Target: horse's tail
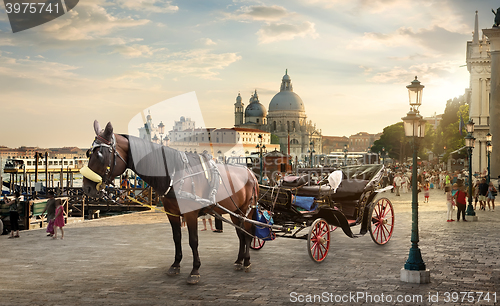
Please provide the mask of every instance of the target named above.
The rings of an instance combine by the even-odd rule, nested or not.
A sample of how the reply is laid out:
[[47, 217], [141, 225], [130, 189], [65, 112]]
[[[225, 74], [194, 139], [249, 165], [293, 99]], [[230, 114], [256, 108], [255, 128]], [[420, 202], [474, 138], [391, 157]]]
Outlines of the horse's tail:
[[255, 175], [249, 168], [248, 170], [250, 173], [254, 185], [252, 198], [251, 203], [255, 206], [257, 205], [259, 192], [259, 185]]

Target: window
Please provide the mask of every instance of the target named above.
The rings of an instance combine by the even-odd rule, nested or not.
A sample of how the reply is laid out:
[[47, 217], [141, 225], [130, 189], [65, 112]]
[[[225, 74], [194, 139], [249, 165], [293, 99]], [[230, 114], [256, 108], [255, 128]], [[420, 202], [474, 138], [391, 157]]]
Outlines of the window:
[[259, 119], [257, 117], [256, 122], [257, 123], [259, 123]]

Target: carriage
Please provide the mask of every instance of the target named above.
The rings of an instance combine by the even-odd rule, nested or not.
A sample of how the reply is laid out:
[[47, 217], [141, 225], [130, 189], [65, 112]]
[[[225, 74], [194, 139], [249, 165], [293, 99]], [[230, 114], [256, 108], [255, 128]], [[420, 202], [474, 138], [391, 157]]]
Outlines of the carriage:
[[[348, 236], [352, 238], [358, 238], [369, 232], [374, 242], [379, 245], [384, 245], [389, 241], [392, 235], [394, 226], [394, 212], [392, 204], [388, 199], [383, 197], [376, 199], [379, 193], [390, 190], [392, 186], [378, 189], [382, 177], [384, 166], [379, 164], [373, 165], [363, 165], [349, 166], [341, 168], [341, 182], [336, 191], [326, 178], [316, 184], [310, 184], [308, 176], [285, 178], [279, 186], [272, 187], [260, 185], [259, 190], [258, 211], [268, 211], [273, 220], [274, 225], [256, 225], [257, 230], [251, 244], [251, 249], [258, 250], [264, 246], [266, 240], [272, 240], [276, 237], [307, 239], [307, 247], [310, 257], [316, 262], [322, 262], [327, 256], [331, 243], [331, 233], [339, 227]], [[352, 227], [360, 225], [360, 230], [358, 234], [353, 233]]]

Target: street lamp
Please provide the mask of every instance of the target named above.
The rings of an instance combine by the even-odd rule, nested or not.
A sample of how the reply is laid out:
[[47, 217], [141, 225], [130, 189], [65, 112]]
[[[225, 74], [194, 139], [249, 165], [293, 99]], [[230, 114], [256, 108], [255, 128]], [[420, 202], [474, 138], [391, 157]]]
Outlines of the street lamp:
[[348, 152], [347, 145], [344, 145], [344, 151], [343, 149], [344, 155], [344, 166], [347, 166], [347, 156]]
[[158, 128], [160, 136], [160, 144], [163, 145], [163, 139], [162, 135], [164, 134], [164, 129], [165, 125], [162, 122], [162, 120], [158, 126]]
[[425, 125], [426, 121], [422, 119], [418, 109], [421, 104], [422, 93], [424, 86], [422, 86], [415, 76], [415, 80], [411, 82], [411, 85], [406, 86], [409, 92], [409, 98], [410, 110], [404, 118], [402, 118], [404, 125], [405, 137], [412, 137], [413, 151], [412, 178], [412, 220], [411, 241], [412, 245], [409, 252], [409, 256], [404, 266], [401, 270], [401, 280], [405, 282], [414, 283], [430, 283], [430, 271], [426, 267], [421, 255], [421, 252], [418, 246], [419, 239], [418, 226], [418, 204], [417, 179], [417, 161], [418, 139], [425, 137]]
[[256, 145], [256, 147], [259, 151], [260, 161], [260, 165], [259, 180], [259, 184], [262, 184], [263, 172], [263, 150], [267, 149], [266, 148], [262, 143], [263, 138], [262, 134], [258, 134], [259, 144]]
[[468, 179], [469, 184], [468, 189], [468, 204], [466, 212], [466, 215], [474, 217], [476, 216], [472, 203], [472, 152], [475, 145], [475, 138], [473, 137], [474, 127], [474, 123], [471, 118], [466, 125], [467, 134], [465, 138], [465, 144], [468, 149], [468, 157], [469, 159], [468, 172], [469, 170]]
[[490, 170], [491, 172], [490, 165], [490, 158], [492, 150], [492, 143], [491, 145], [492, 136], [489, 132], [486, 136], [487, 142], [486, 146], [487, 152], [488, 163], [487, 170], [488, 170], [487, 183], [489, 184], [491, 177]]
[[313, 153], [315, 153], [314, 147], [314, 143], [312, 140], [310, 143], [310, 150], [309, 148], [308, 153], [310, 153], [310, 163], [312, 169], [313, 166]]
[[385, 147], [382, 147], [382, 163], [385, 167], [385, 156], [386, 152], [385, 151]]

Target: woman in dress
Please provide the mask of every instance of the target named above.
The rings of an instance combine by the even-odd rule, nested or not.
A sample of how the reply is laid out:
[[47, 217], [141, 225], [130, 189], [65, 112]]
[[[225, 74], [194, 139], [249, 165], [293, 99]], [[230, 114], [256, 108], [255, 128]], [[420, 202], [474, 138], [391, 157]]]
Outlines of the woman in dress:
[[57, 239], [57, 228], [59, 228], [61, 232], [61, 239], [65, 238], [64, 237], [64, 232], [63, 227], [65, 226], [65, 222], [64, 218], [65, 214], [63, 204], [62, 206], [62, 201], [56, 201], [56, 209], [54, 223], [54, 232], [53, 239]]

